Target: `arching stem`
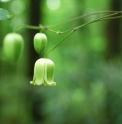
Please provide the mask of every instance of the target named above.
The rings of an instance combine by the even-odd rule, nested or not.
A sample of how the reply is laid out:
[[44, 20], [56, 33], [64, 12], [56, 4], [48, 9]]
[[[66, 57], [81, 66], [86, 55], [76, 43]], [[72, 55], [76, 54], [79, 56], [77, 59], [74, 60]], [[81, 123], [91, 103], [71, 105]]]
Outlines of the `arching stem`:
[[46, 58], [49, 53], [51, 52], [57, 47], [67, 38], [75, 31], [77, 31], [75, 29], [73, 30], [60, 41], [50, 50], [45, 54], [44, 58]]

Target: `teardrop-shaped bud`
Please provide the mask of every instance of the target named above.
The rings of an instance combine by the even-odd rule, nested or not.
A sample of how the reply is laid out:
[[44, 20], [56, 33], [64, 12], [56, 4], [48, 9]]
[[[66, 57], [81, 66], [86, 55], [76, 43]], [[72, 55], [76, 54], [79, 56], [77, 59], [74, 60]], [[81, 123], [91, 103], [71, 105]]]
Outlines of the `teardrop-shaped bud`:
[[54, 77], [54, 74], [55, 66], [53, 61], [49, 59], [46, 59], [45, 66], [45, 80], [44, 85], [49, 86], [54, 86], [57, 84], [53, 81]]
[[47, 38], [45, 34], [41, 33], [37, 33], [34, 37], [34, 48], [37, 53], [40, 54], [43, 52], [47, 44]]
[[22, 36], [20, 34], [16, 33], [10, 33], [6, 35], [3, 42], [3, 50], [7, 59], [9, 62], [13, 62], [17, 61], [20, 57], [22, 53], [24, 45], [24, 41]]
[[44, 71], [45, 63], [45, 59], [41, 58], [43, 59], [38, 59], [35, 64], [34, 67], [34, 72], [33, 81], [29, 82], [32, 84], [37, 85], [41, 85], [44, 81]]

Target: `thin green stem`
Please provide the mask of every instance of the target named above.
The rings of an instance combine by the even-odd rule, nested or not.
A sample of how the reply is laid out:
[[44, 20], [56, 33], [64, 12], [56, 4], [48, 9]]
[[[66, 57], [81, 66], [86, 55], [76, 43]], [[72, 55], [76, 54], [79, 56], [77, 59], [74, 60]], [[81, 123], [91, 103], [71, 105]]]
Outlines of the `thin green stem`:
[[67, 38], [75, 31], [75, 29], [73, 30], [60, 41], [50, 50], [45, 54], [44, 58], [46, 58], [49, 53], [51, 52], [57, 47]]
[[64, 32], [55, 31], [51, 29], [48, 28], [46, 29], [54, 33], [58, 34], [62, 34]]
[[[102, 17], [94, 20], [92, 21], [90, 21], [81, 25], [75, 28], [77, 29], [86, 25], [96, 22], [109, 19], [113, 19], [117, 17], [110, 17], [118, 14], [118, 12], [115, 13], [113, 13]], [[47, 28], [47, 30], [52, 31], [54, 33], [61, 34], [71, 31], [72, 29], [67, 30], [62, 32], [58, 31], [58, 32], [51, 29]], [[122, 16], [117, 16], [119, 18]]]
[[[27, 28], [37, 30], [48, 30], [54, 33], [59, 34], [65, 33], [71, 31], [72, 29], [67, 30], [63, 32], [57, 31], [50, 29], [50, 27], [54, 27], [59, 25], [67, 23], [72, 22], [79, 19], [89, 16], [95, 15], [96, 14], [109, 13], [115, 13], [113, 14], [117, 13], [115, 14], [121, 14], [122, 12], [122, 11], [98, 11], [100, 12], [95, 12], [83, 15], [84, 16], [81, 16], [68, 20], [54, 25], [46, 27], [41, 25], [37, 26], [26, 25], [24, 24], [18, 25], [18, 26], [14, 28], [13, 32], [16, 32], [18, 28], [23, 27], [23, 28]], [[110, 19], [114, 19], [115, 18], [117, 17], [112, 18], [112, 17]], [[92, 22], [97, 22], [95, 20]], [[111, 14], [109, 15], [111, 16], [113, 15]], [[108, 20], [109, 18], [105, 18]], [[100, 20], [98, 19], [98, 21], [102, 21]], [[90, 24], [89, 21], [88, 23]]]
[[113, 19], [117, 19], [122, 18], [122, 16], [116, 16], [114, 17], [104, 18], [104, 20]]
[[[22, 27], [36, 30], [48, 30], [54, 33], [59, 34], [65, 33], [67, 32], [71, 32], [67, 35], [60, 41], [50, 50], [45, 54], [45, 59], [50, 52], [51, 52], [57, 47], [67, 38], [75, 31], [80, 28], [89, 24], [100, 21], [104, 20], [111, 19], [121, 18], [122, 16], [116, 16], [114, 15], [121, 14], [122, 12], [122, 11], [98, 11], [100, 12], [95, 12], [81, 16], [77, 17], [73, 19], [62, 22], [52, 26], [46, 27], [41, 25], [37, 26], [26, 25], [22, 24], [23, 25], [17, 25], [19, 26], [15, 27], [13, 31], [16, 32], [18, 28]], [[57, 31], [55, 31], [49, 28], [49, 27], [53, 27], [58, 26], [58, 25], [67, 23], [80, 19], [84, 17], [90, 16], [96, 14], [100, 14], [102, 13], [113, 13], [108, 15], [107, 15], [100, 18], [96, 19], [92, 21], [90, 21], [79, 26], [74, 28], [75, 29], [70, 29], [63, 32]]]
[[34, 26], [22, 24], [17, 26], [16, 26], [13, 31], [14, 32], [16, 32], [18, 28], [21, 28], [19, 27], [23, 28], [22, 27], [25, 28], [37, 30], [41, 30], [43, 28], [39, 26]]
[[[87, 25], [95, 22], [104, 20], [105, 19], [116, 18], [114, 17], [110, 17], [115, 15], [119, 13], [112, 13], [114, 14], [110, 14], [97, 19], [86, 23], [75, 28], [64, 32], [67, 32], [72, 31], [67, 35], [60, 41], [50, 50], [46, 53], [44, 57], [46, 58], [49, 53], [51, 52], [57, 47], [67, 38], [75, 31], [80, 28]], [[120, 16], [119, 15], [119, 17], [120, 17]]]
[[113, 17], [110, 17], [119, 13], [112, 13], [114, 14], [110, 14], [102, 17], [94, 20], [81, 25], [75, 28], [78, 29], [82, 27], [95, 22], [102, 21], [105, 19], [111, 19]]
[[98, 14], [107, 13], [115, 13], [119, 14], [122, 13], [122, 11], [111, 11], [107, 10], [109, 11], [104, 11], [94, 12], [80, 16], [77, 17], [69, 20], [65, 21], [62, 22], [51, 26], [46, 26], [49, 28], [55, 27], [59, 25], [64, 24], [75, 21], [82, 18], [94, 15]]

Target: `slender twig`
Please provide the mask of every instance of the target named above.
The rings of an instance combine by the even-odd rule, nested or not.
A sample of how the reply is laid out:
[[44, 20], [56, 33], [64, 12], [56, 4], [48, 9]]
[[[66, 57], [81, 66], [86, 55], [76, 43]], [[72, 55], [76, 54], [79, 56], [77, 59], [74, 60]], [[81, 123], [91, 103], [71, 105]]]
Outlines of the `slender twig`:
[[49, 53], [51, 52], [58, 46], [68, 37], [75, 31], [75, 29], [73, 30], [60, 41], [50, 50], [45, 54], [44, 58], [46, 58]]
[[75, 21], [82, 18], [94, 15], [98, 14], [109, 13], [119, 13], [117, 14], [122, 13], [122, 11], [111, 11], [107, 10], [109, 11], [104, 11], [94, 12], [80, 16], [77, 17], [69, 20], [65, 21], [62, 22], [51, 26], [46, 26], [49, 28], [55, 27], [59, 25], [64, 24]]
[[[89, 24], [96, 22], [101, 21], [105, 19], [110, 19], [111, 18], [111, 19], [116, 17], [112, 17], [110, 17], [115, 15], [119, 13], [113, 13], [108, 15], [107, 15], [100, 18], [96, 19], [92, 21], [90, 21], [77, 27], [76, 28], [65, 31], [65, 32], [69, 32], [69, 31], [71, 32], [67, 35], [60, 41], [50, 50], [45, 54], [45, 59], [50, 52], [51, 52], [57, 47], [67, 38], [75, 31], [80, 28]], [[120, 17], [122, 16], [117, 16]], [[63, 31], [63, 33], [64, 33], [64, 32]]]
[[112, 17], [110, 16], [117, 15], [119, 13], [112, 13], [114, 14], [110, 14], [97, 19], [96, 19], [92, 21], [90, 21], [75, 28], [78, 29], [82, 27], [95, 22], [102, 21], [105, 19], [110, 19]]
[[114, 17], [104, 18], [104, 20], [115, 19], [117, 19], [122, 18], [122, 16], [116, 16]]
[[18, 28], [21, 28], [19, 27], [23, 28], [22, 27], [32, 29], [37, 30], [41, 30], [43, 28], [39, 26], [34, 26], [23, 24], [16, 26], [13, 31], [14, 32], [16, 32]]
[[[107, 10], [109, 11], [103, 11], [95, 12], [87, 14], [86, 14], [82, 16], [77, 17], [63, 22], [50, 26], [42, 26], [44, 25], [34, 26], [22, 24], [15, 27], [13, 31], [16, 32], [17, 30], [17, 29], [21, 27], [22, 29], [22, 27], [36, 30], [48, 30], [54, 33], [59, 34], [65, 33], [71, 31], [72, 29], [67, 30], [63, 32], [52, 30], [54, 29], [49, 29], [52, 27], [53, 27], [63, 24], [75, 21], [76, 20], [89, 16], [91, 16], [97, 14], [108, 13], [112, 13], [121, 14], [122, 12], [122, 11], [111, 11]], [[113, 19], [117, 17], [111, 18], [113, 17], [109, 18], [105, 18], [108, 19]], [[95, 20], [91, 23], [96, 22]], [[109, 14], [108, 17], [110, 15], [111, 16], [113, 15]], [[98, 21], [102, 21], [100, 20], [98, 19]], [[90, 23], [89, 21], [88, 23]]]
[[[52, 26], [43, 26], [41, 25], [37, 26], [25, 25], [23, 24], [18, 26], [14, 28], [14, 32], [16, 32], [18, 28], [22, 27], [36, 30], [48, 30], [52, 32], [58, 34], [60, 34], [68, 32], [70, 33], [67, 35], [60, 41], [50, 50], [45, 54], [45, 59], [50, 52], [51, 52], [57, 47], [67, 38], [75, 31], [80, 28], [87, 25], [92, 23], [101, 21], [106, 20], [120, 18], [122, 18], [122, 17], [121, 15], [117, 16], [114, 15], [121, 14], [122, 14], [122, 11], [98, 11], [100, 12], [95, 12], [91, 13], [81, 16], [75, 18], [59, 23]], [[71, 22], [82, 18], [96, 14], [100, 14], [102, 13], [111, 13], [113, 14], [109, 14], [107, 15], [96, 19], [85, 23], [72, 29], [67, 30], [62, 32], [53, 30], [54, 29], [49, 29], [52, 27], [53, 27], [63, 24]]]
[[[84, 26], [95, 22], [102, 21], [105, 19], [105, 20], [110, 19], [112, 19], [112, 17], [110, 17], [118, 14], [118, 12], [114, 13], [113, 13], [99, 18], [92, 21], [87, 22], [75, 28], [76, 29], [78, 29]], [[47, 30], [52, 31], [54, 33], [55, 33], [59, 34], [60, 33], [61, 34], [72, 31], [74, 29], [69, 29], [65, 31], [61, 32], [59, 30], [59, 33], [56, 32], [58, 31], [55, 31], [49, 28], [47, 28]], [[115, 18], [114, 16], [113, 18]]]

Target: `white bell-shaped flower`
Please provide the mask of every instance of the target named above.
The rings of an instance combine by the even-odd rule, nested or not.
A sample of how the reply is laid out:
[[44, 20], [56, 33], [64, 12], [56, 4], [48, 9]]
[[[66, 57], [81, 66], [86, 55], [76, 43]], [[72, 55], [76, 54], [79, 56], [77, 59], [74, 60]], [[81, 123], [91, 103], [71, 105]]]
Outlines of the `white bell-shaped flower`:
[[39, 85], [44, 84], [46, 86], [54, 86], [57, 84], [53, 81], [54, 77], [54, 72], [55, 66], [53, 61], [49, 59], [43, 58], [39, 59], [38, 59], [35, 64], [34, 69], [34, 74], [33, 81], [29, 82], [34, 85]]

